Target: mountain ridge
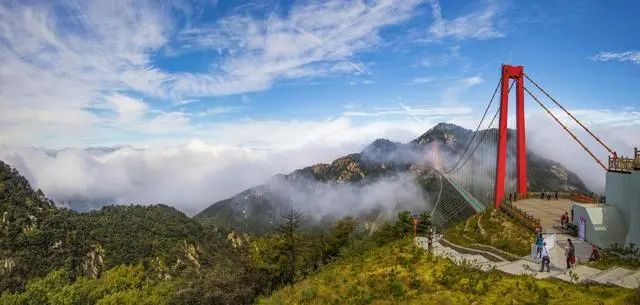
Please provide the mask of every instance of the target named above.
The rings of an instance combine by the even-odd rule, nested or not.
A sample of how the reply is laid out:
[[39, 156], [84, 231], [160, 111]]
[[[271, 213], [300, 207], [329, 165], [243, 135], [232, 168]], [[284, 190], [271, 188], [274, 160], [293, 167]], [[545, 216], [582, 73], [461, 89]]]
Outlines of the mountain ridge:
[[[407, 144], [380, 138], [375, 140], [360, 152], [347, 155], [336, 159], [330, 163], [319, 163], [301, 168], [286, 174], [277, 174], [262, 184], [215, 203], [195, 215], [194, 219], [218, 226], [254, 233], [263, 233], [269, 231], [268, 227], [273, 225], [282, 211], [301, 205], [274, 193], [272, 185], [280, 185], [275, 189], [293, 188], [297, 191], [304, 192], [317, 187], [325, 187], [338, 184], [349, 184], [355, 187], [363, 187], [379, 181], [406, 174], [414, 174], [413, 180], [425, 181], [424, 177], [418, 180], [417, 176], [430, 174], [429, 156], [424, 155], [429, 152], [428, 144], [439, 141], [441, 154], [450, 156], [449, 163], [456, 161], [465, 149], [473, 134], [471, 130], [449, 123], [439, 123]], [[555, 191], [575, 190], [586, 193], [590, 192], [579, 177], [557, 162], [543, 158], [528, 149], [527, 156], [528, 166], [529, 188], [534, 191], [538, 190]], [[435, 190], [427, 183], [420, 183], [428, 195]], [[476, 138], [483, 137], [483, 133], [495, 133], [496, 129], [480, 130]], [[489, 136], [481, 146], [489, 147], [494, 139]], [[515, 131], [508, 130], [508, 139], [515, 137]], [[326, 204], [345, 205], [345, 201]]]

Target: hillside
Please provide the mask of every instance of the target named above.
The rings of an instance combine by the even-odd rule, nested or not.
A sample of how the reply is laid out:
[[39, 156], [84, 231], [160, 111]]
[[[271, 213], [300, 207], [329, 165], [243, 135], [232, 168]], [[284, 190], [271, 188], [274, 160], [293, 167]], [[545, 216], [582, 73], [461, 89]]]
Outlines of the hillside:
[[[34, 191], [24, 177], [0, 160], [0, 212], [2, 219], [0, 230], [0, 291], [22, 291], [31, 279], [54, 274], [63, 274], [66, 281], [83, 278], [90, 280], [97, 280], [107, 271], [121, 266], [142, 264], [143, 269], [137, 270], [149, 277], [157, 279], [180, 278], [194, 272], [210, 276], [226, 271], [222, 269], [215, 270], [213, 266], [235, 269], [234, 280], [241, 279], [253, 271], [244, 268], [249, 255], [248, 249], [236, 246], [228, 237], [230, 232], [208, 229], [175, 209], [164, 205], [144, 206], [107, 206], [98, 211], [83, 213], [56, 208], [40, 190]], [[256, 289], [250, 283], [235, 286], [229, 281], [220, 293], [225, 294], [237, 289]], [[184, 285], [197, 280], [200, 276], [189, 276]], [[245, 293], [247, 298], [252, 299], [252, 293]]]
[[260, 299], [257, 304], [449, 304], [593, 304], [596, 299], [598, 304], [636, 304], [637, 298], [631, 290], [615, 287], [575, 285], [557, 280], [537, 280], [531, 277], [507, 275], [498, 271], [480, 272], [467, 265], [456, 265], [447, 259], [428, 255], [423, 250], [413, 246], [409, 238], [372, 249], [362, 255], [354, 256], [329, 266], [320, 272], [293, 285], [285, 287], [269, 296]]
[[[300, 208], [312, 217], [338, 217], [342, 215], [327, 215], [326, 210], [334, 211], [336, 207], [352, 207], [351, 209], [339, 208], [343, 212], [369, 215], [373, 218], [391, 215], [400, 210], [423, 210], [428, 208], [431, 197], [437, 196], [438, 187], [432, 171], [429, 166], [431, 156], [430, 151], [432, 141], [439, 141], [442, 156], [450, 156], [444, 161], [450, 168], [463, 152], [473, 132], [453, 124], [440, 123], [417, 138], [406, 144], [379, 139], [364, 148], [362, 152], [338, 158], [329, 164], [317, 164], [300, 169], [286, 175], [280, 174], [263, 184], [246, 190], [232, 197], [215, 203], [193, 217], [199, 221], [221, 227], [235, 229], [252, 233], [264, 233], [272, 230], [274, 222], [280, 214], [291, 206]], [[577, 175], [556, 162], [541, 157], [528, 150], [528, 174], [530, 191], [559, 191], [576, 190], [588, 193], [587, 188]], [[409, 196], [381, 196], [375, 199], [361, 193], [370, 193], [376, 184], [388, 186], [387, 181], [392, 181], [396, 188], [410, 188]], [[487, 137], [479, 151], [490, 151], [490, 147], [495, 144], [493, 137]], [[358, 208], [364, 201], [373, 201], [377, 203], [366, 204], [364, 209]], [[345, 184], [351, 186], [349, 194], [344, 195]], [[418, 191], [411, 190], [414, 186], [422, 190]], [[513, 138], [514, 132], [510, 131], [509, 138]], [[488, 134], [496, 130], [483, 130]], [[384, 210], [390, 208], [394, 209], [388, 213]]]
[[[388, 242], [410, 233], [411, 219], [409, 212], [399, 214], [397, 224], [384, 223], [375, 234], [368, 234], [359, 220], [347, 217], [318, 230], [304, 225], [299, 214], [293, 210], [277, 221], [278, 231], [272, 234], [256, 237], [204, 226], [173, 208], [164, 205], [144, 206], [109, 206], [97, 211], [82, 213], [58, 208], [40, 191], [34, 191], [24, 177], [0, 160], [0, 210], [3, 216], [0, 234], [0, 304], [246, 304], [253, 304], [259, 295], [268, 295], [273, 291], [315, 273], [325, 265], [341, 257], [362, 252], [374, 245]], [[427, 214], [422, 214], [424, 220], [419, 232], [426, 233]]]

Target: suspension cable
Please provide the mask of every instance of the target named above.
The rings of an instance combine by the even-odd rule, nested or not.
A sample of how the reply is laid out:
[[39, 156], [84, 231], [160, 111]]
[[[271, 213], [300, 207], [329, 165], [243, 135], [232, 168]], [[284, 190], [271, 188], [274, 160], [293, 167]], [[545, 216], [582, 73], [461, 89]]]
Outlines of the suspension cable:
[[546, 107], [543, 104], [536, 96], [534, 96], [525, 86], [524, 89], [539, 105], [561, 125], [573, 138], [573, 139], [577, 141], [588, 154], [606, 171], [608, 170], [606, 166], [582, 143], [558, 118]]
[[445, 169], [445, 174], [447, 174], [453, 171], [458, 165], [463, 158], [466, 153], [471, 145], [483, 122], [497, 93], [497, 92], [500, 87], [502, 81], [502, 77], [498, 83], [489, 102], [479, 123], [477, 127], [465, 149], [463, 153], [458, 161], [451, 170], [447, 171]]
[[577, 123], [586, 131], [610, 153], [614, 156], [614, 152], [596, 136], [585, 126], [567, 110], [556, 100], [540, 86], [535, 82], [527, 75], [523, 73], [526, 78], [535, 86], [549, 98], [559, 107], [566, 113]]
[[[468, 162], [475, 152], [476, 150], [482, 142], [485, 137], [488, 131], [484, 131], [482, 134], [480, 139], [474, 148], [469, 156], [463, 163], [455, 172], [456, 172], [463, 168], [466, 163]], [[488, 128], [492, 125], [495, 120], [500, 112], [500, 107], [499, 107], [496, 112], [488, 126]], [[512, 82], [509, 88], [509, 94], [515, 82]]]

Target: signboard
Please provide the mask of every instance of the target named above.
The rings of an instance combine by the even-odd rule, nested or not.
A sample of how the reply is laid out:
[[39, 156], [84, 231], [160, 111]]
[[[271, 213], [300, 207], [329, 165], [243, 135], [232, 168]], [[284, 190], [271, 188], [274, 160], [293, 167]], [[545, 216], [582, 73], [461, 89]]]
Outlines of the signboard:
[[578, 236], [580, 240], [584, 241], [585, 239], [585, 232], [586, 222], [585, 218], [581, 216], [580, 219], [579, 225], [579, 229]]

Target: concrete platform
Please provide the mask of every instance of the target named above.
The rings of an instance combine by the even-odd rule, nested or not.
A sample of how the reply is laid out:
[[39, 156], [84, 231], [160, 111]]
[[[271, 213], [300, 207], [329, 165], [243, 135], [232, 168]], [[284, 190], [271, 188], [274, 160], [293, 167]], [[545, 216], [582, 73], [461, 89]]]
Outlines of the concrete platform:
[[533, 198], [530, 198], [513, 202], [515, 206], [532, 215], [540, 220], [543, 231], [543, 233], [564, 233], [561, 227], [560, 220], [561, 215], [566, 212], [570, 215], [571, 207], [575, 203], [567, 199], [549, 200], [545, 200]]

